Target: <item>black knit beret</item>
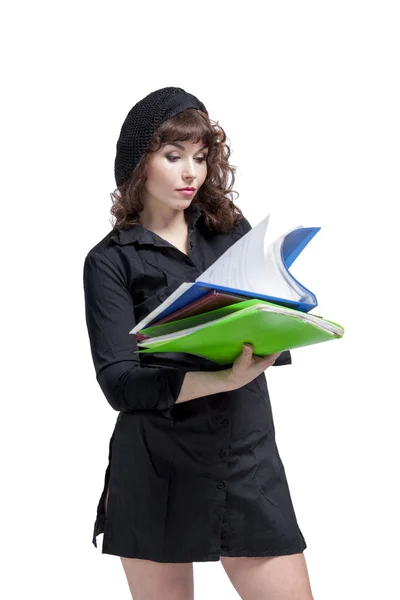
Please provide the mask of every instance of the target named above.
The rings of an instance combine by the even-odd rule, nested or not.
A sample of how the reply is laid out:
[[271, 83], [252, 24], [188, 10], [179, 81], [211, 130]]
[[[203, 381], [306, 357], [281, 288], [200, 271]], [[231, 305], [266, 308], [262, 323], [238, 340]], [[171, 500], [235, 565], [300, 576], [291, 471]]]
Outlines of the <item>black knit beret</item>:
[[132, 107], [122, 125], [119, 138], [117, 142], [114, 170], [116, 183], [118, 187], [127, 180], [145, 152], [152, 136], [160, 124], [177, 114], [187, 109], [192, 108], [208, 113], [203, 103], [198, 100], [195, 96], [178, 87], [165, 87], [149, 94]]

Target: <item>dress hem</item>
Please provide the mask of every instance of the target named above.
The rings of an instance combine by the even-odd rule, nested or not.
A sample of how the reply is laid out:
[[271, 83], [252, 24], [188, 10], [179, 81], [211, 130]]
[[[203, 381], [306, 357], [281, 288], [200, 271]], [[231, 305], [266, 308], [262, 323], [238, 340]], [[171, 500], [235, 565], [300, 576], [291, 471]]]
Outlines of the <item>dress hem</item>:
[[150, 560], [155, 562], [168, 563], [183, 563], [196, 562], [219, 561], [221, 557], [257, 557], [280, 556], [302, 553], [308, 548], [306, 542], [298, 544], [293, 544], [289, 546], [274, 548], [262, 551], [238, 550], [226, 551], [222, 550], [218, 553], [205, 555], [205, 556], [194, 555], [190, 557], [186, 556], [173, 557], [167, 559], [137, 552], [133, 554], [115, 550], [109, 547], [105, 548], [103, 543], [100, 553], [127, 558], [136, 558], [144, 560]]

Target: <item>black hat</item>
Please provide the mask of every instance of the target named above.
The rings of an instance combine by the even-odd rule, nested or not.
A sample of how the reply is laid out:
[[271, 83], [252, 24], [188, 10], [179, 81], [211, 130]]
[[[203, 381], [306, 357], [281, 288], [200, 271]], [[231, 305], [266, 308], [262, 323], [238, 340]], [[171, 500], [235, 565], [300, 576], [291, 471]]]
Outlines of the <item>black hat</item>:
[[139, 101], [129, 112], [121, 128], [120, 135], [116, 145], [117, 149], [114, 168], [116, 184], [119, 186], [126, 181], [146, 150], [153, 134], [160, 124], [177, 114], [187, 109], [192, 108], [200, 110], [208, 114], [204, 104], [193, 95], [181, 88], [173, 87], [165, 87], [151, 93]]

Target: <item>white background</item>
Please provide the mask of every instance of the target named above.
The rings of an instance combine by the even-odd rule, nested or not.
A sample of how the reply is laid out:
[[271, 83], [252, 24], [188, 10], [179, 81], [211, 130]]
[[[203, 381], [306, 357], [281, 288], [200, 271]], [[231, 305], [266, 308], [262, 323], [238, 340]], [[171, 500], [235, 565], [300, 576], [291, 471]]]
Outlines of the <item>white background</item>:
[[[226, 131], [232, 149], [231, 164], [237, 166], [235, 189], [240, 193], [237, 203], [253, 226], [269, 212], [286, 219], [288, 224], [322, 227], [293, 266], [292, 273], [316, 294], [319, 304], [314, 312], [345, 326], [344, 339], [293, 351], [293, 365], [267, 370], [279, 450], [285, 467], [298, 520], [308, 545], [305, 553], [315, 600], [400, 598], [398, 571], [399, 548], [398, 420], [395, 416], [399, 398], [398, 307], [398, 232], [400, 119], [398, 2], [381, 1], [205, 2], [149, 2], [80, 2], [19, 2], [4, 10], [1, 41], [3, 86], [1, 119], [2, 171], [3, 371], [1, 434], [2, 459], [1, 532], [4, 597], [10, 600], [40, 595], [41, 599], [131, 598], [119, 558], [103, 554], [91, 544], [96, 508], [103, 487], [109, 441], [116, 418], [95, 380], [84, 316], [82, 269], [86, 253], [111, 230], [110, 192], [115, 189], [114, 171], [115, 146], [123, 120], [133, 104], [152, 91], [169, 85], [181, 87], [197, 96]], [[239, 598], [219, 562], [195, 563], [196, 599]]]

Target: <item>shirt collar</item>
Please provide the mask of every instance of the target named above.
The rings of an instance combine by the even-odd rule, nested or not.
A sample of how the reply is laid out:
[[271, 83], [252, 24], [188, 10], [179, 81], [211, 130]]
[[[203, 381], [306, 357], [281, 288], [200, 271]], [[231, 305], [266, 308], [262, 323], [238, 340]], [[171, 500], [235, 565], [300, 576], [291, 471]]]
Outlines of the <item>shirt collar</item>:
[[[118, 229], [114, 229], [112, 233], [112, 239], [120, 245], [129, 244], [136, 241], [143, 243], [156, 243], [157, 239], [153, 232], [145, 228], [141, 223], [137, 223], [137, 224]], [[188, 217], [189, 234], [193, 231], [199, 218], [204, 212], [200, 204], [196, 203], [192, 203], [185, 211]]]

